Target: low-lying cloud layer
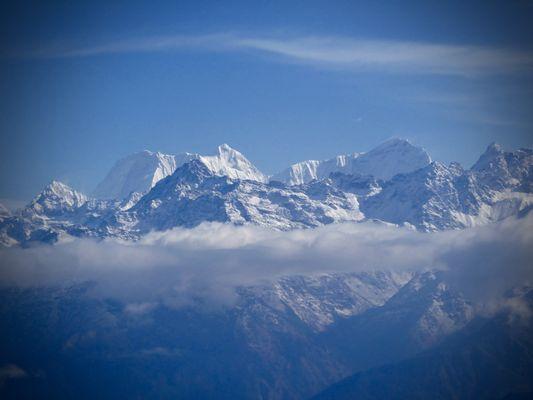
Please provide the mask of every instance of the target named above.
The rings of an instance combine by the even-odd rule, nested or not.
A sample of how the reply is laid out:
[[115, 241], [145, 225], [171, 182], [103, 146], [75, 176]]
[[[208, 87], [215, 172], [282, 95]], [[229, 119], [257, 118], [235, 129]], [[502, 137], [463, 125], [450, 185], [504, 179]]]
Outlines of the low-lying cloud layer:
[[176, 229], [165, 232], [154, 232], [135, 243], [109, 239], [100, 242], [87, 239], [75, 239], [52, 246], [46, 245], [26, 249], [14, 248], [0, 250], [0, 285], [5, 286], [24, 286], [69, 285], [76, 282], [90, 281], [95, 283], [95, 293], [120, 298], [132, 304], [131, 313], [139, 313], [161, 299], [179, 304], [198, 297], [220, 301], [231, 301], [236, 286], [260, 284], [288, 275], [309, 275], [333, 272], [352, 272], [377, 270], [416, 271], [430, 269], [445, 270], [450, 281], [472, 298], [487, 301], [500, 296], [509, 288], [533, 283], [533, 215], [519, 219], [509, 219], [501, 223], [466, 230], [431, 233], [422, 233], [403, 228], [372, 222], [331, 225], [315, 229], [280, 232], [253, 226], [236, 226], [210, 223], [191, 229]]

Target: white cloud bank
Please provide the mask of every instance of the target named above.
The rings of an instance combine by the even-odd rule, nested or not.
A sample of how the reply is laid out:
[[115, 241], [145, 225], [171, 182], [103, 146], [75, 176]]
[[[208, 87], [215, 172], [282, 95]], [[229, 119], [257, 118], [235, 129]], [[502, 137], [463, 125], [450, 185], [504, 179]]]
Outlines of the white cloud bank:
[[96, 46], [64, 48], [44, 48], [26, 55], [33, 57], [54, 58], [85, 57], [112, 54], [193, 50], [228, 52], [236, 52], [251, 51], [275, 56], [278, 60], [312, 65], [327, 68], [350, 70], [373, 70], [389, 72], [418, 73], [448, 75], [475, 76], [487, 74], [502, 74], [533, 71], [533, 53], [524, 51], [469, 45], [441, 44], [405, 41], [357, 39], [347, 37], [323, 36], [313, 36], [265, 37], [230, 34], [212, 34], [200, 36], [191, 36], [181, 35], [144, 38], [106, 43]]
[[27, 249], [13, 248], [0, 250], [0, 286], [26, 286], [69, 285], [75, 282], [93, 281], [97, 292], [139, 305], [131, 308], [130, 313], [142, 313], [164, 297], [178, 303], [194, 297], [231, 300], [236, 286], [262, 283], [282, 276], [379, 270], [411, 271], [431, 269], [446, 270], [449, 280], [459, 287], [470, 297], [487, 301], [500, 296], [511, 287], [533, 284], [533, 215], [519, 219], [509, 219], [501, 223], [459, 231], [424, 233], [372, 222], [331, 225], [315, 229], [280, 232], [252, 226], [237, 226], [207, 223], [193, 229], [178, 229], [150, 234], [137, 243], [114, 240], [95, 241], [86, 239], [77, 239], [52, 246], [45, 245]]

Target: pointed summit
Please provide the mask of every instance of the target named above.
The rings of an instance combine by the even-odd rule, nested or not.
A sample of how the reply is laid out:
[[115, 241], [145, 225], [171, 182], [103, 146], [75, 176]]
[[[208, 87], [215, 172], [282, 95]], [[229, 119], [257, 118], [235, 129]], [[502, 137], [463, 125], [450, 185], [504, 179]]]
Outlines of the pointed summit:
[[492, 152], [499, 153], [503, 152], [503, 149], [501, 145], [496, 142], [492, 142], [487, 148], [486, 152]]
[[43, 190], [43, 194], [45, 192], [49, 192], [58, 195], [62, 196], [63, 195], [67, 195], [72, 193], [75, 192], [72, 188], [65, 184], [61, 182], [56, 180], [52, 180]]
[[216, 175], [227, 176], [233, 179], [252, 180], [262, 182], [267, 182], [268, 178], [260, 171], [241, 153], [227, 144], [225, 143], [217, 147], [216, 155], [210, 156], [200, 156], [200, 158], [209, 169]]
[[478, 160], [472, 167], [472, 170], [476, 171], [480, 171], [495, 168], [503, 168], [507, 167], [503, 164], [506, 164], [504, 157], [505, 153], [501, 145], [495, 142], [492, 142]]
[[66, 210], [72, 210], [80, 207], [87, 202], [88, 198], [83, 194], [71, 188], [67, 185], [59, 181], [53, 180], [35, 197], [25, 209], [25, 213], [35, 213], [40, 214], [53, 215]]
[[208, 165], [206, 165], [202, 159], [194, 159], [189, 162], [177, 168], [170, 178], [172, 182], [199, 183], [206, 179], [215, 175]]
[[522, 149], [506, 152], [501, 146], [496, 143], [491, 143], [471, 169], [477, 176], [480, 182], [489, 187], [496, 190], [500, 190], [508, 188], [519, 188], [520, 191], [531, 192], [533, 187], [531, 168], [533, 161], [533, 151], [530, 149]]

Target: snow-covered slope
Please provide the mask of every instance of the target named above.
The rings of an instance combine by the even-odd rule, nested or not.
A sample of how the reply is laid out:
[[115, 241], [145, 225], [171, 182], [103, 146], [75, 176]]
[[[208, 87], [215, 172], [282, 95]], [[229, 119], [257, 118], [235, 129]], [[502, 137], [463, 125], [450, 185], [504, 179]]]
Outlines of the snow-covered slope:
[[24, 215], [28, 217], [40, 216], [48, 218], [60, 216], [66, 213], [72, 212], [84, 205], [87, 202], [88, 198], [81, 193], [58, 181], [53, 181], [45, 187], [42, 192], [37, 195], [24, 210]]
[[415, 146], [405, 139], [392, 139], [383, 143], [369, 152], [362, 154], [353, 161], [351, 173], [357, 173], [363, 175], [370, 175], [378, 179], [387, 180], [398, 174], [411, 172], [424, 167], [428, 165], [431, 161], [429, 154], [421, 147]]
[[94, 190], [93, 195], [98, 198], [109, 199], [122, 199], [127, 197], [133, 192], [145, 192], [149, 190], [160, 180], [174, 172], [178, 164], [180, 165], [196, 156], [186, 153], [178, 156], [163, 154], [146, 150], [144, 151], [132, 154], [118, 161], [109, 172], [103, 181]]
[[355, 153], [347, 155], [342, 155], [323, 161], [311, 160], [298, 163], [275, 175], [270, 179], [284, 182], [290, 185], [306, 183], [314, 179], [325, 179], [335, 172], [341, 172], [346, 174], [369, 175], [377, 179], [388, 180], [397, 174], [411, 172], [427, 165], [431, 162], [431, 158], [424, 149], [413, 145], [408, 141], [403, 139], [390, 139], [367, 153]]
[[343, 172], [348, 173], [352, 172], [352, 162], [360, 155], [357, 153], [347, 155], [342, 155], [326, 160], [321, 161], [315, 160], [309, 160], [297, 163], [271, 177], [271, 181], [279, 181], [291, 185], [300, 185], [318, 179], [326, 179], [331, 173], [338, 172]]
[[303, 322], [316, 331], [321, 331], [339, 319], [351, 317], [374, 307], [382, 306], [406, 284], [411, 279], [412, 274], [407, 272], [401, 273], [396, 273], [388, 271], [372, 271], [353, 274], [324, 274], [317, 276], [294, 276], [281, 278], [273, 284], [273, 296], [266, 296], [262, 292], [263, 298], [275, 298], [280, 301]]
[[8, 217], [12, 214], [11, 213], [7, 207], [0, 203], [0, 219], [3, 218]]
[[199, 156], [199, 158], [214, 175], [223, 176], [227, 176], [233, 179], [247, 180], [251, 180], [259, 182], [267, 182], [269, 178], [261, 172], [245, 157], [238, 151], [223, 143], [222, 145], [218, 146], [215, 155], [207, 156]]
[[13, 214], [0, 219], [0, 242], [8, 246], [20, 244], [24, 245], [33, 241], [52, 243], [64, 236], [102, 237], [106, 235], [99, 229], [100, 224], [110, 215], [118, 211], [122, 204], [117, 201], [92, 199], [62, 183], [57, 181], [52, 181], [23, 209]]
[[375, 195], [360, 200], [361, 210], [367, 218], [374, 218], [398, 224], [409, 223], [424, 231], [431, 231], [449, 229], [459, 229], [494, 222], [519, 213], [533, 204], [533, 195], [529, 193], [514, 192], [509, 190], [493, 191], [475, 172], [465, 171], [456, 164], [446, 166], [438, 162], [433, 162], [426, 167], [408, 174], [401, 174], [384, 183], [380, 192]]
[[176, 170], [174, 174], [161, 181], [133, 207], [127, 212], [119, 213], [110, 230], [133, 230], [141, 233], [153, 230], [163, 230], [178, 226], [192, 227], [204, 222], [230, 222], [236, 224], [252, 223], [277, 229], [286, 229], [317, 226], [335, 222], [359, 220], [363, 218], [358, 209], [358, 203], [355, 195], [342, 192], [326, 182], [317, 182], [299, 187], [288, 187], [280, 183], [264, 183], [253, 180], [240, 180], [214, 174], [201, 158], [186, 164]]
[[383, 311], [385, 316], [392, 319], [394, 314], [401, 314], [406, 310], [413, 314], [415, 323], [410, 333], [412, 339], [423, 347], [428, 347], [434, 344], [447, 335], [462, 328], [473, 318], [474, 312], [472, 305], [467, 302], [460, 293], [452, 288], [443, 278], [444, 273], [428, 271], [421, 273], [415, 274], [411, 280], [398, 291], [387, 303]]

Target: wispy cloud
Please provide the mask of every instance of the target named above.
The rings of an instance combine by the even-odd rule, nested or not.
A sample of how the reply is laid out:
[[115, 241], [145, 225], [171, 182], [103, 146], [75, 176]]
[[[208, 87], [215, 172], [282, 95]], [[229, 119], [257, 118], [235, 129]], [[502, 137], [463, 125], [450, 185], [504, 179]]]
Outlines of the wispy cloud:
[[219, 51], [227, 52], [250, 51], [276, 56], [279, 61], [294, 62], [326, 68], [349, 70], [376, 70], [389, 72], [416, 73], [471, 76], [482, 74], [496, 74], [533, 71], [533, 53], [515, 50], [479, 46], [440, 44], [400, 41], [364, 40], [342, 37], [307, 36], [303, 37], [259, 37], [231, 34], [213, 34], [201, 36], [190, 36], [184, 35], [155, 37], [121, 41], [86, 47], [58, 48], [45, 48], [25, 55], [32, 57], [56, 58], [75, 57], [85, 57], [109, 54], [148, 52], [164, 52], [186, 50]]
[[243, 46], [277, 54], [299, 61], [334, 67], [356, 69], [378, 69], [392, 72], [397, 71], [434, 74], [463, 75], [524, 71], [533, 69], [533, 54], [514, 51], [472, 46], [461, 46], [394, 41], [358, 40], [330, 37], [322, 38], [314, 37], [284, 40], [250, 39], [241, 39], [239, 43]]

